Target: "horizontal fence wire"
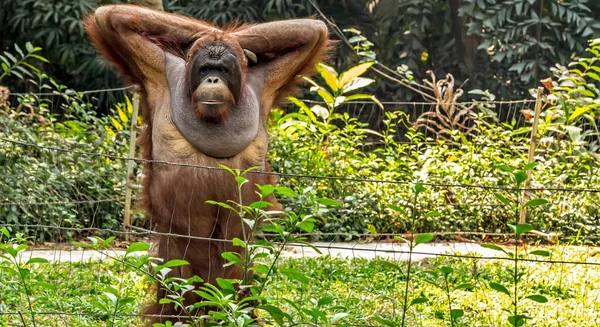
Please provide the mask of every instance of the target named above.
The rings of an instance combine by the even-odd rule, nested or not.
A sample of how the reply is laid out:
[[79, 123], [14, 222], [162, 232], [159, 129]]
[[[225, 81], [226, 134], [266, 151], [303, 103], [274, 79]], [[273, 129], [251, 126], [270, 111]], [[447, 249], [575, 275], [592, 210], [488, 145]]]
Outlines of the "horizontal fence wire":
[[[44, 150], [95, 157], [102, 157], [116, 160], [165, 165], [170, 166], [193, 168], [220, 171], [226, 171], [225, 168], [166, 161], [124, 157], [120, 156], [101, 153], [87, 152], [73, 150], [55, 147], [45, 146], [0, 137], [0, 141], [26, 147], [30, 147]], [[444, 187], [467, 188], [520, 191], [544, 191], [571, 192], [600, 193], [600, 189], [590, 188], [545, 187], [541, 188], [521, 188], [501, 186], [485, 185], [454, 184], [450, 183], [438, 183], [422, 182], [421, 185], [427, 186]], [[300, 174], [285, 173], [250, 170], [249, 174], [269, 175], [282, 177], [332, 180], [358, 182], [393, 184], [414, 185], [418, 182], [410, 181], [360, 178], [339, 176]]]
[[[278, 241], [275, 234], [257, 234], [256, 238], [273, 240], [273, 245], [303, 258], [314, 256], [343, 257], [347, 259], [368, 258], [386, 258], [395, 262], [402, 261], [408, 262], [422, 260], [409, 257], [413, 255], [425, 258], [440, 258], [508, 262], [516, 264], [523, 262], [537, 264], [582, 266], [596, 269], [600, 264], [593, 255], [584, 260], [563, 260], [544, 258], [517, 257], [481, 255], [448, 251], [442, 253], [423, 250], [412, 250], [405, 244], [393, 239], [396, 235], [410, 240], [422, 233], [352, 233], [334, 232], [298, 233], [292, 232], [290, 236], [314, 239], [310, 244]], [[94, 209], [89, 212], [95, 216], [81, 226], [71, 226], [72, 222], [61, 221], [62, 226], [44, 223], [44, 217], [40, 217], [39, 223], [24, 223], [12, 222], [0, 223], [0, 227], [31, 230], [42, 229], [48, 232], [54, 244], [55, 257], [75, 253], [83, 261], [87, 252], [95, 252], [117, 262], [125, 250], [122, 244], [114, 248], [115, 253], [104, 250], [80, 249], [70, 235], [90, 236], [107, 235], [153, 242], [157, 236], [172, 239], [184, 239], [223, 244], [233, 244], [231, 239], [212, 237], [202, 237], [184, 233], [162, 232], [139, 226], [95, 226], [100, 219], [96, 217]], [[117, 154], [80, 151], [68, 148], [47, 146], [0, 136], [0, 142], [15, 147], [29, 148], [62, 155], [109, 159], [117, 161], [162, 165], [222, 172], [224, 168], [165, 161], [123, 157]], [[82, 193], [77, 199], [69, 199], [65, 196], [63, 201], [44, 201], [40, 195], [11, 199], [0, 197], [0, 208], [25, 207], [37, 208], [46, 206], [61, 209], [75, 206], [79, 209], [109, 204], [123, 205], [125, 198], [121, 196], [105, 196], [94, 198]], [[177, 319], [187, 317], [180, 315], [164, 315], [114, 312], [110, 313], [31, 310], [0, 310], [0, 317], [18, 317], [25, 315], [67, 317], [94, 317], [98, 319], [114, 318], [150, 318], [157, 317]], [[600, 189], [579, 187], [575, 188], [554, 186], [519, 188], [495, 185], [475, 185], [456, 183], [425, 182], [420, 184], [433, 187], [491, 191], [498, 190], [513, 192], [529, 191], [534, 192], [554, 192], [596, 194], [600, 193]], [[415, 181], [362, 178], [328, 175], [250, 171], [249, 174], [271, 175], [280, 178], [305, 179], [349, 183], [367, 183], [379, 186], [384, 184], [414, 186]], [[371, 128], [378, 132], [383, 110], [370, 102], [354, 102], [341, 107], [341, 111], [350, 112], [352, 116], [366, 118]], [[512, 233], [469, 231], [445, 231], [428, 233], [436, 237], [466, 236], [495, 237], [515, 242], [504, 247], [508, 250], [522, 246], [518, 242], [521, 238]], [[387, 109], [402, 110], [410, 115], [412, 123], [421, 114], [440, 104], [420, 102], [383, 102]], [[518, 115], [517, 124], [523, 124], [523, 118], [517, 113], [531, 104], [536, 100], [518, 101], [497, 101], [486, 103], [504, 108], [499, 116], [502, 121]], [[457, 209], [470, 208], [476, 210], [487, 208], [493, 210], [500, 205], [496, 203], [477, 202], [473, 203], [454, 203], [448, 206]], [[77, 92], [83, 94], [93, 94], [105, 92], [125, 92], [131, 90], [133, 86], [122, 88]], [[380, 326], [367, 321], [363, 324], [329, 322], [329, 325], [363, 326], [372, 327]], [[439, 145], [442, 140], [420, 142], [400, 141], [401, 144], [428, 145]], [[67, 284], [72, 277], [74, 261], [68, 260], [69, 271], [65, 278]], [[31, 255], [44, 250], [40, 247], [33, 246], [24, 255]], [[102, 272], [94, 272], [96, 283], [100, 283]], [[541, 235], [524, 234], [524, 238], [545, 238]], [[413, 208], [410, 203], [403, 203], [402, 207], [413, 210], [424, 208]], [[309, 322], [299, 322], [295, 325], [315, 326]], [[324, 104], [318, 101], [302, 100], [309, 104]], [[55, 93], [39, 93], [38, 96], [55, 96]], [[600, 235], [586, 235], [588, 239], [600, 238]], [[12, 96], [26, 96], [27, 94], [13, 92]], [[266, 319], [260, 319], [265, 323], [277, 323]], [[498, 145], [480, 143], [481, 147]], [[476, 102], [465, 102], [460, 105], [472, 105]], [[473, 241], [475, 247], [483, 241]], [[11, 323], [10, 326], [23, 326], [18, 323]], [[156, 254], [152, 248], [148, 254]], [[115, 217], [122, 214], [114, 211]], [[318, 240], [327, 237], [327, 241]], [[22, 176], [5, 176], [17, 178]], [[430, 203], [432, 207], [438, 204]]]
[[[365, 243], [356, 242], [352, 243], [344, 243], [352, 246], [341, 245], [333, 242], [321, 242], [308, 244], [291, 242], [289, 243], [274, 241], [272, 244], [288, 248], [313, 249], [325, 250], [330, 255], [331, 250], [349, 251], [353, 258], [360, 257], [357, 253], [363, 252], [368, 253], [393, 255], [406, 255], [410, 254], [435, 257], [454, 258], [484, 260], [513, 261], [519, 261], [536, 263], [563, 264], [591, 266], [600, 266], [600, 262], [586, 261], [574, 261], [524, 258], [514, 258], [503, 256], [484, 256], [418, 251], [403, 250], [399, 244], [397, 250], [395, 244], [392, 249], [378, 248], [377, 245], [383, 245], [387, 243], [376, 242], [375, 248], [364, 247]], [[227, 239], [161, 232], [136, 227], [137, 231], [128, 231], [108, 229], [92, 228], [75, 228], [47, 225], [2, 224], [0, 224], [0, 227], [32, 227], [74, 231], [88, 231], [107, 232], [113, 234], [137, 236], [148, 236], [152, 235], [165, 236], [172, 238], [182, 238], [209, 242], [226, 243], [233, 243], [232, 239]], [[104, 250], [90, 250], [84, 251], [93, 252], [98, 252], [103, 255], [107, 255]], [[446, 233], [427, 233], [435, 235], [449, 235]], [[306, 234], [296, 234], [300, 236], [309, 236], [312, 234], [308, 233]], [[70, 244], [65, 246], [72, 247], [76, 247], [77, 245]], [[472, 234], [467, 231], [462, 234]], [[502, 234], [502, 236], [509, 236], [509, 234]], [[415, 237], [420, 233], [414, 233]], [[390, 234], [396, 236], [400, 234]], [[395, 241], [393, 245], [400, 241]], [[32, 253], [37, 250], [31, 250]]]

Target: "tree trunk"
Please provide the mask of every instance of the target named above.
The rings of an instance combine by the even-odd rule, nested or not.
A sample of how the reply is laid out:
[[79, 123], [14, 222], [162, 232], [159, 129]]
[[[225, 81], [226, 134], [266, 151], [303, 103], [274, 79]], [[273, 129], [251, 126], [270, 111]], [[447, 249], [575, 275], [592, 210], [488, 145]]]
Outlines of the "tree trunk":
[[148, 7], [152, 9], [163, 11], [164, 11], [163, 3], [162, 0], [128, 0], [128, 3], [136, 5]]
[[462, 5], [463, 0], [448, 0], [449, 8], [450, 6], [453, 25], [453, 31], [458, 58], [462, 60], [468, 71], [470, 77], [474, 75], [476, 67], [477, 51], [479, 44], [477, 37], [474, 35], [467, 35], [468, 28], [467, 24], [469, 23], [465, 17], [459, 17], [459, 10]]

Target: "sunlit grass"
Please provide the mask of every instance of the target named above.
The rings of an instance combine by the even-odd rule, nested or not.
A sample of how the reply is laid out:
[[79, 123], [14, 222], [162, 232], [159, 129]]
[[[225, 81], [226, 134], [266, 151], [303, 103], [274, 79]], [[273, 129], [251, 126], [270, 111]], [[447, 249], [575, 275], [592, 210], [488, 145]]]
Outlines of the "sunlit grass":
[[[272, 303], [292, 313], [286, 299], [309, 310], [316, 308], [318, 301], [328, 297], [321, 309], [331, 316], [337, 313], [350, 313], [340, 323], [367, 325], [381, 325], [381, 318], [400, 325], [404, 298], [406, 264], [396, 262], [398, 269], [384, 260], [325, 258], [286, 259], [280, 262], [279, 268], [296, 268], [309, 279], [307, 285], [278, 275], [269, 283], [265, 294]], [[57, 312], [61, 315], [35, 314], [36, 326], [142, 326], [141, 320], [135, 316], [143, 305], [153, 298], [152, 285], [143, 280], [143, 274], [110, 260], [102, 262], [49, 264], [39, 265], [32, 269], [28, 284], [34, 311], [40, 313]], [[450, 326], [447, 294], [429, 282], [442, 282], [429, 273], [447, 265], [455, 270], [451, 275], [452, 285], [468, 283], [474, 286], [468, 290], [457, 290], [451, 293], [452, 309], [462, 309], [465, 315], [455, 322], [455, 326], [508, 326], [508, 313], [502, 308], [511, 308], [511, 298], [489, 288], [489, 282], [503, 284], [513, 295], [514, 290], [512, 261], [445, 258], [435, 258], [415, 263], [407, 299], [426, 298], [427, 302], [411, 306], [407, 312], [406, 326]], [[524, 298], [518, 302], [518, 311], [530, 317], [525, 325], [544, 326], [597, 326], [600, 322], [600, 266], [553, 263], [519, 262], [519, 271], [523, 276], [517, 287], [519, 296], [538, 294], [547, 297], [548, 303], [538, 303]], [[29, 326], [33, 326], [23, 285], [3, 262], [0, 266], [0, 313], [22, 313], [17, 315], [0, 315], [0, 326], [25, 323]], [[600, 252], [591, 248], [558, 247], [552, 247], [550, 260], [600, 263]], [[115, 313], [114, 297], [110, 295], [111, 288], [118, 291], [121, 304]], [[52, 284], [50, 289], [42, 283]]]

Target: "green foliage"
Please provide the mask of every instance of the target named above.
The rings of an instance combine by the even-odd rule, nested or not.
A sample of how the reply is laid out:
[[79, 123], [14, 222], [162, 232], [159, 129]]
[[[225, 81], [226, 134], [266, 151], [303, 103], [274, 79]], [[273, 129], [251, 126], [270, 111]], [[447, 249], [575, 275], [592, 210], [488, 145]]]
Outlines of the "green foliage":
[[25, 44], [26, 52], [25, 54], [17, 44], [14, 45], [17, 56], [16, 56], [9, 52], [5, 51], [3, 55], [0, 56], [1, 65], [3, 72], [0, 76], [0, 83], [4, 77], [12, 75], [22, 79], [26, 76], [32, 78], [34, 77], [33, 72], [39, 73], [39, 70], [30, 64], [27, 60], [36, 59], [43, 62], [48, 62], [48, 60], [36, 53], [43, 49], [38, 47], [34, 47], [29, 42]]
[[[131, 102], [116, 107], [109, 116], [99, 117], [85, 95], [74, 91], [35, 70], [29, 70], [25, 76], [34, 75], [36, 79], [29, 79], [30, 84], [39, 92], [52, 93], [56, 96], [45, 97], [32, 94], [21, 95], [9, 106], [0, 110], [0, 148], [0, 174], [5, 176], [0, 183], [0, 192], [3, 198], [0, 207], [0, 224], [25, 225], [20, 230], [28, 236], [35, 236], [40, 241], [55, 239], [54, 231], [45, 227], [35, 227], [35, 225], [51, 225], [74, 228], [86, 227], [115, 228], [121, 224], [123, 206], [122, 200], [125, 184], [125, 168], [122, 161], [103, 157], [91, 156], [83, 153], [94, 153], [122, 157], [127, 154], [131, 109]], [[53, 113], [58, 105], [63, 113], [62, 117]], [[36, 146], [19, 145], [19, 142], [29, 143]], [[28, 47], [29, 51], [36, 52], [38, 48]]]
[[83, 17], [93, 9], [102, 4], [118, 3], [123, 1], [99, 0], [82, 0], [75, 2], [68, 0], [49, 1], [39, 0], [26, 0], [20, 1], [0, 0], [0, 5], [8, 15], [0, 15], [0, 25], [5, 26], [2, 37], [0, 37], [0, 45], [29, 42], [40, 45], [45, 49], [41, 53], [51, 62], [44, 66], [44, 71], [52, 75], [59, 81], [80, 90], [99, 89], [118, 85], [119, 81], [107, 65], [96, 58], [96, 54], [88, 39], [83, 26]]
[[[512, 191], [489, 191], [475, 187], [448, 187], [444, 185], [482, 185], [511, 188], [517, 180], [520, 186], [525, 180], [527, 170], [531, 170], [533, 187], [596, 188], [600, 182], [598, 174], [593, 173], [598, 161], [594, 143], [575, 142], [564, 138], [549, 147], [543, 144], [536, 151], [537, 165], [529, 165], [515, 172], [510, 166], [523, 166], [528, 147], [530, 127], [517, 128], [510, 124], [479, 124], [476, 135], [468, 139], [458, 130], [448, 129], [449, 141], [428, 139], [408, 125], [407, 143], [398, 142], [395, 136], [397, 128], [407, 125], [408, 117], [402, 112], [385, 112], [384, 127], [380, 134], [371, 132], [360, 122], [336, 111], [340, 102], [349, 98], [329, 90], [340, 90], [338, 74], [322, 67], [323, 87], [311, 81], [322, 102], [311, 106], [292, 98], [300, 110], [283, 116], [278, 112], [274, 113], [275, 123], [272, 130], [270, 159], [274, 170], [283, 173], [343, 177], [351, 180], [329, 179], [281, 178], [280, 183], [289, 187], [300, 187], [319, 197], [326, 197], [338, 200], [343, 204], [317, 216], [316, 232], [353, 234], [404, 233], [408, 231], [465, 231], [510, 232], [506, 225], [515, 214], [511, 205], [518, 199]], [[599, 227], [595, 219], [598, 213], [597, 194], [585, 192], [553, 192], [544, 195], [544, 201], [539, 200], [537, 191], [530, 199], [527, 221], [544, 230], [561, 232], [563, 236], [594, 235]], [[412, 230], [404, 217], [410, 214], [411, 182], [433, 183], [416, 207], [421, 212], [436, 211], [436, 215], [423, 215]], [[300, 198], [283, 203], [292, 211], [307, 209]], [[388, 210], [390, 203], [407, 212]], [[362, 179], [385, 180], [390, 182], [361, 182]], [[493, 109], [494, 105], [481, 103]], [[495, 169], [498, 165], [506, 169]], [[540, 126], [540, 133], [546, 130]]]
[[[479, 37], [482, 41], [478, 46], [479, 50], [486, 51], [491, 56], [491, 60], [500, 64], [502, 71], [495, 77], [507, 84], [500, 86], [506, 90], [500, 94], [505, 94], [507, 88], [516, 88], [523, 93], [531, 83], [536, 83], [539, 79], [550, 75], [550, 69], [555, 62], [568, 62], [573, 52], [581, 52], [585, 49], [587, 40], [599, 36], [600, 26], [598, 18], [590, 8], [590, 0], [576, 0], [570, 1], [548, 0], [541, 1], [525, 0], [498, 1], [494, 0], [467, 0], [459, 13], [470, 19], [468, 33]], [[519, 79], [522, 83], [514, 84]]]

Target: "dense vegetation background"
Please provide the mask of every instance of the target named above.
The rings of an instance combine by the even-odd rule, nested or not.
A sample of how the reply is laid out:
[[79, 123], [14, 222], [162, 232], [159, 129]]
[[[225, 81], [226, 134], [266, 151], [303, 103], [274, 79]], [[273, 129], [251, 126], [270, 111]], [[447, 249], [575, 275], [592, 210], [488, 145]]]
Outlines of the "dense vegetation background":
[[[587, 40], [600, 36], [600, 2], [586, 0], [316, 0], [165, 0], [161, 2], [166, 11], [183, 14], [223, 25], [235, 20], [257, 22], [315, 15], [314, 3], [343, 29], [356, 28], [374, 43], [379, 61], [390, 67], [405, 65], [413, 72], [417, 80], [424, 78], [426, 70], [433, 70], [438, 77], [450, 72], [456, 79], [456, 84], [469, 89], [489, 90], [500, 99], [520, 99], [525, 97], [528, 89], [541, 79], [550, 76], [550, 69], [556, 63], [567, 63], [574, 53], [581, 53], [587, 46]], [[0, 0], [0, 25], [2, 29], [0, 48], [4, 49], [30, 41], [44, 49], [42, 54], [51, 61], [43, 69], [59, 82], [78, 90], [106, 88], [120, 86], [120, 81], [96, 56], [85, 35], [81, 19], [87, 12], [102, 4], [124, 2], [116, 0]], [[382, 100], [423, 100], [418, 96], [395, 83], [379, 82], [371, 90]], [[339, 69], [355, 62], [356, 58], [344, 47], [339, 47], [334, 64]], [[23, 83], [17, 88], [11, 87], [13, 92], [28, 86]], [[160, 0], [146, 1], [160, 4]]]

